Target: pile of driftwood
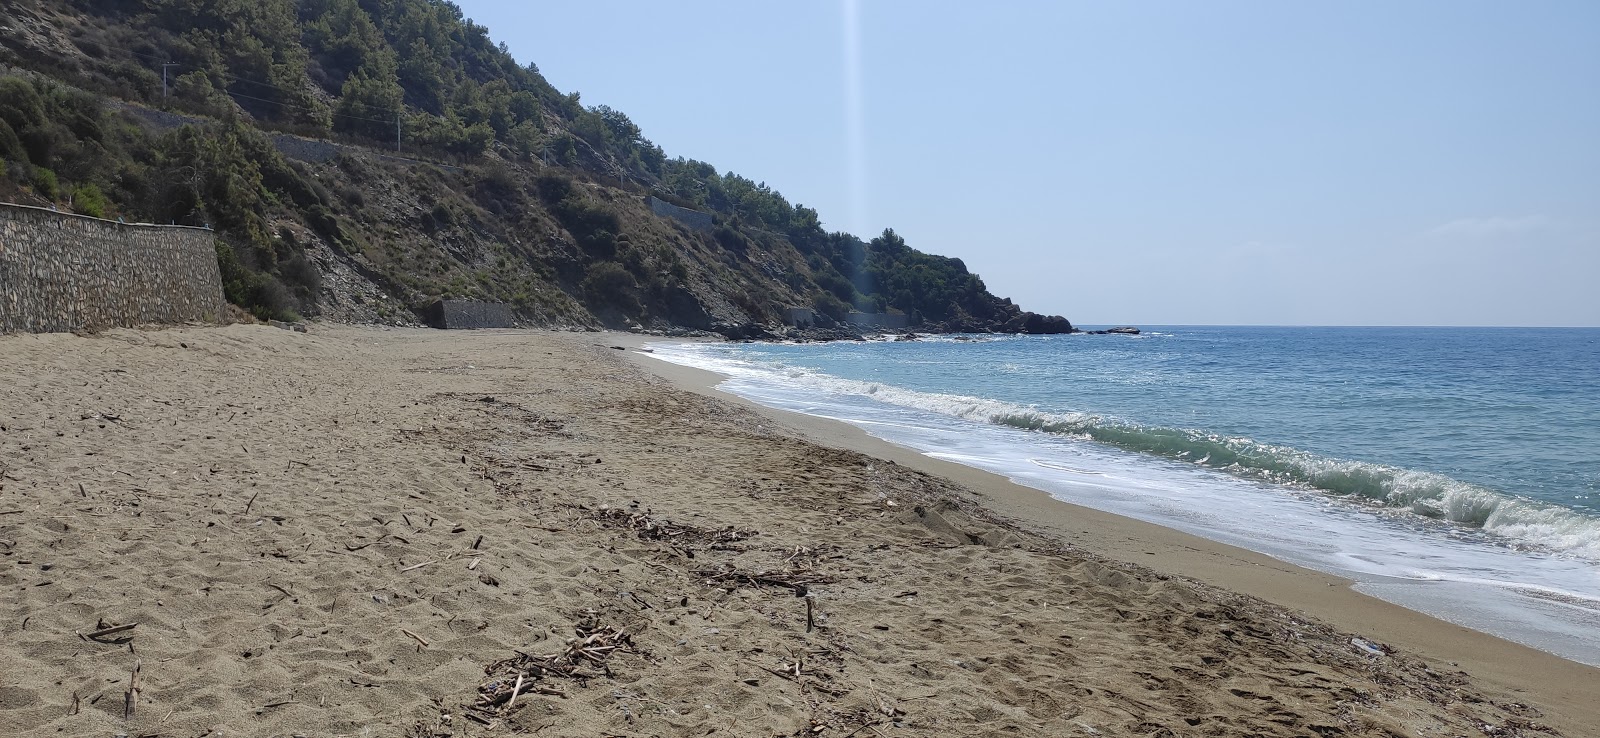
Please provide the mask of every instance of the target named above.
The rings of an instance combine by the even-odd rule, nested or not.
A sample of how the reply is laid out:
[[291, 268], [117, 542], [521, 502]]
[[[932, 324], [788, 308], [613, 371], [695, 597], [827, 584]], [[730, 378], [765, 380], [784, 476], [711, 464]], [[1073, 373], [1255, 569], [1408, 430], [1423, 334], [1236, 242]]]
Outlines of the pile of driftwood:
[[706, 529], [655, 517], [648, 511], [639, 511], [635, 505], [625, 508], [601, 507], [597, 509], [579, 507], [587, 516], [608, 527], [636, 531], [640, 539], [659, 541], [681, 546], [693, 545], [704, 545], [713, 550], [739, 551], [744, 549], [738, 543], [758, 535], [757, 531], [737, 529], [731, 526], [716, 530]]
[[531, 655], [518, 651], [516, 656], [490, 664], [485, 670], [487, 677], [479, 689], [479, 697], [466, 711], [466, 717], [482, 724], [492, 726], [514, 710], [520, 697], [532, 694], [550, 695], [565, 698], [566, 694], [547, 680], [554, 679], [572, 679], [582, 684], [591, 678], [611, 675], [605, 663], [614, 653], [635, 651], [629, 634], [614, 627], [601, 624], [594, 613], [590, 613], [575, 627], [576, 637], [569, 639], [565, 647], [555, 654]]

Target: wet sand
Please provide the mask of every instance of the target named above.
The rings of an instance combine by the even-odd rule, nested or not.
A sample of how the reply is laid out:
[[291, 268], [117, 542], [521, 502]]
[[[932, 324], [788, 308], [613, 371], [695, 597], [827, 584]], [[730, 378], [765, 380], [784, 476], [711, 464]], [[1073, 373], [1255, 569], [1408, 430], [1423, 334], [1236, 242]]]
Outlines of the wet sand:
[[[1063, 504], [993, 476], [876, 441], [844, 425], [753, 408], [707, 389], [713, 378], [611, 348], [635, 337], [531, 332], [439, 332], [315, 325], [309, 335], [256, 326], [0, 338], [0, 734], [33, 735], [742, 735], [1585, 735], [1600, 719], [1594, 700], [1600, 672], [1360, 596], [1336, 579], [1164, 529]], [[1379, 656], [1351, 643], [1353, 636], [1391, 647]]]

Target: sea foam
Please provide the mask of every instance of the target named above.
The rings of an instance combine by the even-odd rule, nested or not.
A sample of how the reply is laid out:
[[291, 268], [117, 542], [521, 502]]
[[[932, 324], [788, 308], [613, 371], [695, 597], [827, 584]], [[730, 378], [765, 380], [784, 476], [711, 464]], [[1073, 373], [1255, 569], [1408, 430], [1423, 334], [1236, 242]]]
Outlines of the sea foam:
[[750, 380], [779, 380], [823, 392], [855, 397], [959, 419], [1095, 442], [1123, 450], [1206, 467], [1246, 479], [1296, 489], [1311, 490], [1349, 504], [1483, 531], [1504, 546], [1534, 549], [1600, 561], [1600, 517], [1503, 492], [1436, 473], [1356, 460], [1332, 458], [1295, 448], [1202, 430], [1148, 425], [1094, 413], [1049, 411], [999, 400], [954, 394], [923, 392], [881, 383], [836, 377], [806, 367], [734, 356], [691, 345], [657, 349], [663, 357]]

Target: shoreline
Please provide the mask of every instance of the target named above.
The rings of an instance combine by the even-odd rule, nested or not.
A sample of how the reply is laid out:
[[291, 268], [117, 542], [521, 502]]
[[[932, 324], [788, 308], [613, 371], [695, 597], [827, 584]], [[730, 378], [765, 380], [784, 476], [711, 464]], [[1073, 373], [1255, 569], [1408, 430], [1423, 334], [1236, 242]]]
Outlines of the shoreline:
[[784, 426], [810, 442], [866, 454], [955, 481], [977, 492], [992, 510], [1029, 528], [1115, 560], [1174, 574], [1304, 612], [1334, 626], [1460, 669], [1480, 682], [1528, 697], [1530, 702], [1577, 707], [1575, 725], [1600, 725], [1600, 705], [1590, 704], [1594, 694], [1600, 693], [1600, 669], [1397, 605], [1355, 590], [1353, 580], [1299, 566], [1262, 554], [1147, 522], [1070, 503], [988, 471], [945, 460], [876, 437], [849, 423], [767, 407], [717, 388], [725, 375], [656, 359], [639, 350], [650, 344], [677, 340], [623, 333], [604, 333], [606, 337], [632, 349], [626, 354], [635, 364], [683, 389], [739, 404]]

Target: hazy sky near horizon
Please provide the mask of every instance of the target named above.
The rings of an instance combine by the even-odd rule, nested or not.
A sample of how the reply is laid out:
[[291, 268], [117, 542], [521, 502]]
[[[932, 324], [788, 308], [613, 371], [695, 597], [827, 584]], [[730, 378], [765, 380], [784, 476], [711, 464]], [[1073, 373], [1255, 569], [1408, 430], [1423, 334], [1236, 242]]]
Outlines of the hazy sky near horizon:
[[693, 157], [762, 182], [819, 212], [826, 227], [869, 237], [891, 226], [919, 250], [962, 258], [995, 293], [1084, 324], [1600, 325], [1600, 2], [1380, 2], [894, 2], [875, 0], [525, 3], [508, 0], [458, 0], [464, 12], [565, 92], [624, 111], [670, 156]]

